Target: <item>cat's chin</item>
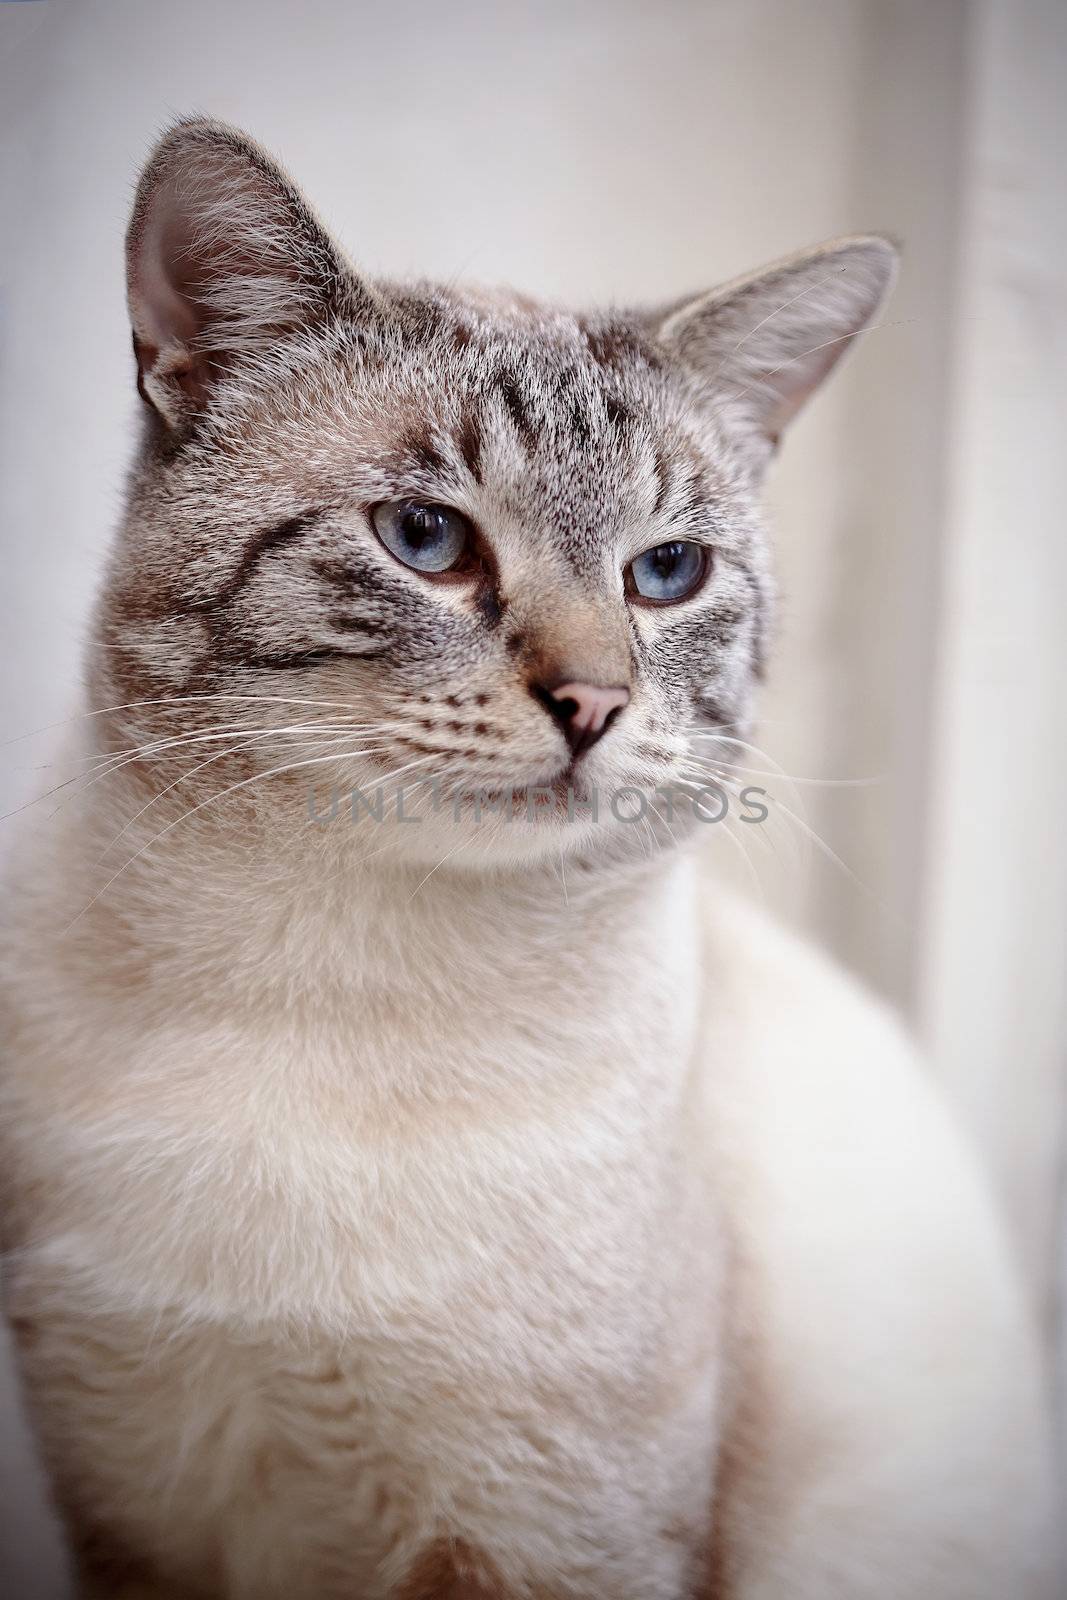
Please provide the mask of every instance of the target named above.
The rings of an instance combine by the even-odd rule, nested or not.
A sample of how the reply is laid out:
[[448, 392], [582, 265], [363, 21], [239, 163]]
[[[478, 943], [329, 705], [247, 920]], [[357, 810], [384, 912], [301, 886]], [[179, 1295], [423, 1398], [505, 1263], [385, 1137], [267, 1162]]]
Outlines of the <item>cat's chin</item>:
[[572, 861], [582, 868], [620, 869], [630, 863], [653, 861], [679, 844], [688, 830], [676, 820], [673, 829], [584, 813], [563, 797], [553, 796], [529, 802], [524, 791], [506, 791], [491, 808], [483, 791], [478, 800], [437, 812], [376, 822], [366, 816], [353, 826], [343, 813], [333, 824], [347, 833], [344, 853], [353, 863], [419, 869], [429, 874], [440, 869], [480, 872], [531, 870], [547, 865], [558, 871]]

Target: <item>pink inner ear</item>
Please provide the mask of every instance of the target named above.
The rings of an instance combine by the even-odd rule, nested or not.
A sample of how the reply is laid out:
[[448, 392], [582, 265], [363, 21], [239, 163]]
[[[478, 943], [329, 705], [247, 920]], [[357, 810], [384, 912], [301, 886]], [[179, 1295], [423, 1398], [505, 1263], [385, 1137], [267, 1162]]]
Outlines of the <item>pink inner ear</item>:
[[753, 434], [772, 447], [793, 417], [870, 324], [893, 280], [896, 255], [892, 245], [875, 235], [837, 241], [779, 263], [669, 312], [660, 336], [713, 385], [717, 384], [750, 406]]
[[253, 356], [262, 360], [299, 329], [318, 322], [341, 300], [362, 312], [371, 308], [376, 298], [365, 293], [295, 189], [267, 155], [239, 132], [208, 121], [179, 122], [163, 139], [142, 173], [126, 243], [129, 302], [143, 395], [172, 426], [187, 422], [190, 406], [203, 407], [220, 377]]
[[282, 173], [243, 136], [212, 123], [181, 123], [162, 141], [142, 176], [127, 242], [129, 302], [143, 394], [170, 424], [180, 425], [190, 406], [202, 407], [218, 375], [233, 367], [245, 353], [270, 351], [285, 335], [321, 311], [326, 293], [336, 283], [331, 245]]
[[164, 193], [157, 198], [148, 215], [133, 266], [132, 296], [138, 332], [144, 343], [163, 349], [174, 344], [189, 346], [199, 330], [200, 319], [196, 306], [182, 290], [191, 280], [187, 256], [183, 272], [183, 257], [189, 248], [189, 238], [179, 211], [173, 206], [171, 193]]

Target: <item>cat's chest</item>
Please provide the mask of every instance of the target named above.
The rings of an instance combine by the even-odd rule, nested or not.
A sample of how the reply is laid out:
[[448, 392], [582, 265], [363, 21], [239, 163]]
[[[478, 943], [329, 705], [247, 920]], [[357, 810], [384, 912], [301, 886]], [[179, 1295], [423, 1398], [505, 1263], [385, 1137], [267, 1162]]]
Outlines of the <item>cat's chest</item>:
[[[494, 1044], [528, 1072], [574, 1070], [572, 1093], [549, 1109], [535, 1093], [487, 1096], [474, 1029], [458, 1041], [484, 1092], [408, 1103], [357, 1097], [338, 1071], [368, 1067], [339, 1037], [274, 1024], [259, 1037], [223, 1029], [186, 1083], [177, 1067], [185, 1040], [155, 1038], [153, 1058], [165, 1057], [171, 1092], [135, 1126], [111, 1125], [108, 1201], [67, 1237], [93, 1263], [94, 1307], [85, 1319], [74, 1303], [71, 1348], [95, 1350], [92, 1384], [108, 1386], [124, 1431], [122, 1510], [163, 1539], [154, 1507], [166, 1500], [169, 1527], [181, 1526], [189, 1580], [213, 1585], [218, 1551], [227, 1565], [226, 1594], [249, 1600], [297, 1592], [313, 1573], [316, 1595], [390, 1595], [441, 1543], [481, 1553], [489, 1571], [516, 1554], [535, 1572], [548, 1559], [584, 1573], [591, 1528], [613, 1545], [622, 1483], [640, 1593], [672, 1594], [687, 1553], [667, 1527], [690, 1496], [695, 1527], [708, 1504], [714, 1438], [719, 1252], [707, 1197], [678, 1158], [667, 1108], [678, 1073], [647, 1072], [633, 1087], [617, 1074], [619, 1049], [639, 1047], [609, 1029], [582, 1061], [545, 1057], [546, 1041], [502, 1030]], [[97, 1313], [101, 1292], [115, 1306], [115, 1357], [107, 1356], [111, 1318]], [[408, 1058], [413, 1072], [442, 1066], [428, 1049]], [[607, 1568], [593, 1593], [627, 1593]], [[93, 1454], [92, 1419], [69, 1420]], [[670, 1484], [659, 1480], [663, 1459], [673, 1461]], [[371, 1050], [385, 1049], [381, 1017]]]
[[[576, 1264], [618, 1255], [627, 1236], [640, 1236], [639, 1214], [669, 1157], [664, 1141], [689, 1032], [667, 1017], [655, 1037], [624, 1015], [602, 1016], [587, 1031], [565, 1007], [540, 1021], [503, 1000], [497, 1018], [414, 1007], [396, 993], [317, 1008], [309, 1004], [268, 1015], [172, 1016], [156, 1027], [93, 1030], [93, 1050], [112, 1055], [106, 1104], [78, 1093], [52, 1111], [52, 1127], [70, 1151], [61, 1182], [49, 1182], [55, 1220], [34, 1218], [34, 1231], [47, 1233], [50, 1257], [90, 1263], [118, 1304], [184, 1305], [192, 1314], [280, 1321], [312, 1318], [324, 1326], [346, 1326], [370, 1308], [476, 1303], [489, 1275], [513, 1305], [535, 1305], [574, 1280]], [[81, 1063], [78, 1083], [101, 1081]]]
[[[157, 1329], [150, 1360], [144, 1358], [144, 1329], [129, 1319], [52, 1324], [47, 1332], [54, 1418], [81, 1465], [81, 1501], [119, 1549], [132, 1545], [195, 1592], [235, 1600], [277, 1600], [305, 1592], [326, 1600], [449, 1592], [438, 1587], [414, 1588], [414, 1574], [431, 1567], [430, 1554], [450, 1546], [473, 1569], [495, 1577], [494, 1596], [526, 1593], [525, 1581], [556, 1572], [560, 1596], [672, 1594], [698, 1543], [710, 1508], [719, 1374], [714, 1323], [704, 1323], [700, 1368], [672, 1366], [670, 1346], [635, 1364], [623, 1345], [585, 1335], [584, 1360], [569, 1359], [566, 1340], [531, 1351], [499, 1336], [494, 1349], [466, 1343], [461, 1323], [442, 1341], [442, 1310], [428, 1308], [422, 1320], [338, 1340], [311, 1329], [295, 1340], [196, 1327]], [[99, 1424], [102, 1398], [110, 1421]], [[456, 1594], [481, 1593], [471, 1583]]]

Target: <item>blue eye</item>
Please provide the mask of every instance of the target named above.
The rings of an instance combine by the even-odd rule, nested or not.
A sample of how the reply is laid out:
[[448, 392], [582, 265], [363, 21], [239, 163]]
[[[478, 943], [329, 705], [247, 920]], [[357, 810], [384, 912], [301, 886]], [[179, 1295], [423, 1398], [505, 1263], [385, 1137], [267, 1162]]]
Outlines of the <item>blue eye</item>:
[[637, 557], [627, 571], [627, 587], [632, 594], [653, 603], [666, 604], [677, 602], [691, 595], [703, 581], [708, 567], [708, 553], [705, 546], [689, 541], [673, 541], [656, 546]]
[[462, 563], [469, 550], [472, 531], [469, 523], [459, 512], [442, 505], [411, 500], [385, 502], [371, 510], [371, 520], [381, 543], [403, 564], [418, 571], [438, 574], [454, 569]]

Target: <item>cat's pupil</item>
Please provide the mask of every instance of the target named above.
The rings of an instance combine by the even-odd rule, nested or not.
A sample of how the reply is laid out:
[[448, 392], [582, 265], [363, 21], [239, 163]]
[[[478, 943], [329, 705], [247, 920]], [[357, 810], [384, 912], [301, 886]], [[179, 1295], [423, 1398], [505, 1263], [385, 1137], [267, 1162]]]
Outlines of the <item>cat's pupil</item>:
[[448, 524], [446, 515], [439, 509], [427, 506], [414, 506], [407, 509], [400, 521], [405, 537], [415, 552], [442, 538], [446, 532]]
[[651, 563], [657, 577], [664, 578], [669, 578], [684, 558], [688, 547], [682, 542], [673, 542], [657, 546], [651, 554]]

